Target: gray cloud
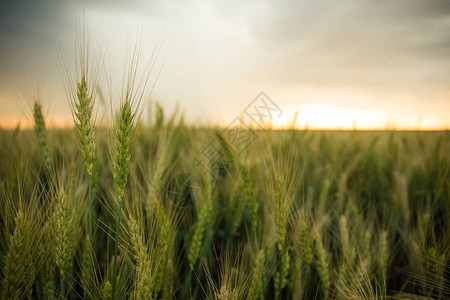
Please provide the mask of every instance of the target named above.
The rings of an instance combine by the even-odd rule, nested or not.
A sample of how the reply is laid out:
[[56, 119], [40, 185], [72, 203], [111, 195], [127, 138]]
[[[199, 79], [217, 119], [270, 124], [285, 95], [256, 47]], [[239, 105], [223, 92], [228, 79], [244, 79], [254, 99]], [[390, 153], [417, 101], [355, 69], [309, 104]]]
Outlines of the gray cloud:
[[351, 1], [309, 1], [305, 10], [305, 1], [284, 1], [282, 5], [272, 5], [266, 14], [253, 20], [251, 29], [255, 36], [265, 44], [267, 50], [279, 54], [270, 66], [272, 79], [289, 84], [310, 83], [336, 85], [382, 85], [400, 88], [410, 88], [412, 84], [432, 82], [449, 85], [450, 81], [450, 1], [422, 1], [408, 0], [386, 1]]

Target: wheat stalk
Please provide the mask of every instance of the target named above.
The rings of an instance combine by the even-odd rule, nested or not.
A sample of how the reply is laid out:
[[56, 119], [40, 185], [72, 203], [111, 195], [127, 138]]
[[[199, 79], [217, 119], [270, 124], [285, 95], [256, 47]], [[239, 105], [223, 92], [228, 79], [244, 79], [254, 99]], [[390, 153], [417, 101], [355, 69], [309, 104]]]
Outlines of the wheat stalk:
[[54, 242], [55, 244], [55, 237], [50, 230], [50, 222], [47, 222], [43, 230], [44, 230], [43, 236], [40, 242], [38, 247], [39, 257], [42, 263], [41, 268], [39, 272], [42, 280], [43, 287], [43, 291], [46, 299], [55, 299], [54, 290], [55, 289], [54, 282], [54, 276], [55, 264], [56, 260]]
[[277, 177], [276, 182], [275, 192], [276, 202], [275, 219], [276, 231], [278, 266], [277, 271], [275, 275], [274, 281], [275, 287], [275, 295], [278, 300], [281, 295], [281, 292], [287, 282], [287, 277], [289, 270], [290, 261], [289, 248], [285, 246], [286, 240], [287, 226], [289, 210], [289, 206], [288, 200], [285, 189], [285, 185], [284, 181]]
[[389, 258], [388, 232], [386, 230], [382, 230], [379, 236], [378, 243], [377, 269], [377, 277], [378, 281], [382, 286], [383, 290], [387, 289], [386, 288], [385, 284], [386, 282], [387, 270]]
[[136, 280], [137, 280], [134, 291], [136, 299], [152, 299], [154, 291], [155, 283], [155, 266], [152, 266], [151, 259], [151, 255], [149, 255], [149, 249], [145, 244], [143, 239], [139, 225], [133, 217], [129, 217], [128, 224], [128, 230], [130, 238], [130, 242], [135, 260], [136, 260]]
[[158, 235], [157, 252], [157, 256], [160, 260], [155, 279], [155, 294], [159, 293], [163, 287], [163, 282], [165, 278], [165, 274], [167, 267], [167, 262], [169, 258], [170, 253], [169, 249], [170, 245], [170, 224], [162, 208], [162, 205], [160, 205], [157, 213], [158, 223], [158, 228], [159, 230]]
[[39, 102], [35, 101], [34, 103], [33, 112], [35, 124], [34, 128], [39, 144], [40, 151], [46, 168], [49, 169], [51, 163], [48, 144], [48, 133], [46, 127], [45, 120], [42, 111], [42, 107]]
[[[211, 191], [211, 185], [209, 176], [206, 176], [205, 183], [205, 188], [202, 194], [201, 200], [199, 204], [199, 212], [197, 220], [194, 229], [194, 233], [191, 242], [188, 255], [188, 261], [191, 267], [194, 268], [198, 259], [199, 253], [201, 248], [203, 244], [203, 239], [206, 228], [209, 225], [213, 207]], [[209, 175], [209, 173], [206, 174]]]
[[250, 175], [249, 171], [244, 165], [241, 169], [242, 171], [242, 175], [244, 186], [244, 196], [246, 199], [245, 203], [246, 203], [250, 211], [252, 218], [253, 226], [256, 228], [258, 224], [259, 204], [256, 198], [255, 191], [255, 185], [254, 181]]
[[316, 267], [321, 281], [320, 287], [321, 285], [323, 295], [326, 300], [329, 296], [330, 284], [330, 275], [328, 259], [328, 254], [323, 245], [322, 238], [319, 230], [317, 227], [313, 227], [312, 232], [313, 239], [315, 240], [316, 263]]
[[167, 262], [166, 267], [165, 275], [163, 285], [163, 299], [165, 300], [169, 300], [174, 298], [175, 280], [176, 279], [175, 268], [174, 262], [171, 256], [173, 255], [169, 254], [169, 257]]
[[313, 258], [313, 254], [311, 238], [310, 229], [308, 224], [303, 218], [300, 222], [299, 227], [299, 232], [300, 238], [299, 236], [300, 244], [300, 252], [304, 262], [305, 262], [306, 270], [309, 275], [310, 269], [310, 268]]
[[253, 270], [253, 276], [250, 284], [249, 291], [247, 297], [248, 300], [256, 300], [260, 298], [264, 291], [264, 285], [263, 279], [264, 281], [265, 261], [265, 253], [263, 249], [261, 249], [257, 252], [255, 264]]
[[75, 118], [75, 123], [80, 141], [81, 141], [81, 151], [89, 178], [88, 199], [88, 210], [89, 214], [88, 227], [89, 239], [92, 247], [93, 231], [93, 200], [92, 198], [93, 178], [97, 171], [95, 169], [97, 165], [96, 161], [97, 159], [96, 154], [95, 131], [92, 118], [93, 106], [93, 95], [88, 93], [88, 88], [85, 75], [83, 75], [80, 81], [77, 85], [77, 95], [76, 99], [77, 101], [74, 105], [75, 110], [74, 114]]
[[101, 292], [101, 300], [109, 300], [111, 298], [112, 294], [111, 288], [111, 284], [109, 280], [106, 280], [102, 287]]
[[134, 116], [130, 103], [127, 99], [122, 105], [120, 111], [118, 127], [115, 130], [115, 156], [113, 169], [114, 171], [114, 180], [116, 184], [116, 191], [115, 196], [118, 204], [117, 219], [115, 237], [113, 272], [112, 291], [112, 297], [115, 298], [116, 284], [116, 279], [115, 279], [117, 267], [118, 245], [120, 236], [120, 232], [122, 208], [122, 202], [124, 197], [126, 185], [127, 184], [130, 165], [133, 130]]
[[34, 268], [30, 243], [32, 238], [30, 235], [30, 228], [23, 212], [19, 210], [16, 215], [14, 220], [15, 226], [14, 233], [10, 236], [7, 254], [6, 253], [3, 271], [2, 294], [2, 299], [19, 299], [23, 297], [31, 298], [32, 288], [34, 280]]
[[96, 156], [95, 131], [92, 118], [93, 108], [93, 98], [91, 94], [89, 94], [85, 75], [83, 75], [80, 81], [77, 85], [77, 95], [76, 100], [78, 101], [74, 104], [75, 112], [74, 110], [75, 123], [79, 139], [80, 139], [82, 148], [82, 154], [87, 172], [91, 176], [93, 175]]
[[65, 296], [65, 281], [69, 278], [73, 263], [76, 246], [75, 248], [76, 243], [75, 220], [73, 208], [65, 191], [61, 188], [57, 193], [53, 217], [53, 225], [55, 237], [56, 264], [59, 268], [61, 279], [61, 294]]

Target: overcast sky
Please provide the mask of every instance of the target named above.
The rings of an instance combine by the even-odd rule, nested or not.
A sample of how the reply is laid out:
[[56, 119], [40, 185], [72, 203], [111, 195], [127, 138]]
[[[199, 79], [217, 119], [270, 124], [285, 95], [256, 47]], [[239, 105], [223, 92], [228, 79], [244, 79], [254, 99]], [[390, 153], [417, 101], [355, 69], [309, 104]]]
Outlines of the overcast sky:
[[0, 126], [14, 126], [30, 116], [27, 100], [33, 97], [32, 85], [41, 86], [44, 104], [51, 124], [70, 123], [69, 107], [59, 69], [57, 44], [61, 49], [65, 62], [69, 67], [73, 66], [76, 23], [85, 15], [88, 21], [92, 50], [99, 45], [104, 49], [106, 62], [119, 86], [121, 71], [128, 36], [137, 37], [142, 33], [142, 60], [144, 65], [162, 36], [162, 47], [157, 60], [156, 70], [162, 70], [151, 96], [171, 112], [178, 102], [189, 122], [228, 124], [263, 90], [284, 112], [283, 117], [273, 122], [277, 125], [286, 125], [298, 110], [297, 126], [350, 128], [354, 125], [363, 128], [394, 126], [398, 128], [441, 128], [450, 126], [450, 0], [433, 0], [255, 1], [50, 1], [0, 0]]

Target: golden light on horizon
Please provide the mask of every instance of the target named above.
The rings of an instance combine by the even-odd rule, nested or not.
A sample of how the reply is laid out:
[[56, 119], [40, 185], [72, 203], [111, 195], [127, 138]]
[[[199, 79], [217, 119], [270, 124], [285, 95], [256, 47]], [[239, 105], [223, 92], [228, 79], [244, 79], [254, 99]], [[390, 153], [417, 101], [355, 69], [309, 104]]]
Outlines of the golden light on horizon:
[[302, 104], [297, 109], [294, 107], [288, 107], [284, 109], [285, 117], [274, 121], [274, 126], [276, 127], [295, 126], [295, 128], [324, 129], [378, 129], [383, 127], [387, 120], [384, 114], [375, 110], [358, 110], [342, 109], [324, 104]]
[[291, 106], [283, 107], [283, 115], [279, 118], [274, 118], [272, 124], [273, 128], [278, 129], [292, 128], [299, 129], [324, 130], [448, 130], [448, 126], [442, 126], [438, 120], [429, 120], [423, 123], [421, 119], [405, 121], [390, 117], [387, 112], [375, 109], [348, 109], [338, 108], [331, 105], [325, 104], [305, 103], [297, 106]]
[[[30, 129], [34, 127], [34, 122], [31, 117], [13, 115], [11, 116], [3, 117], [0, 121], [0, 129], [13, 129], [19, 126], [21, 130], [22, 129]], [[70, 116], [64, 115], [57, 115], [54, 114], [45, 116], [46, 128], [56, 128], [60, 129], [67, 128], [74, 126], [73, 120]]]
[[[273, 129], [326, 130], [416, 130], [420, 131], [439, 130], [449, 130], [449, 127], [444, 125], [438, 120], [429, 119], [424, 122], [420, 119], [407, 122], [389, 117], [387, 113], [376, 109], [348, 109], [338, 108], [331, 105], [320, 103], [305, 103], [305, 104], [285, 106], [281, 108], [283, 112], [282, 116], [273, 118], [267, 128]], [[0, 128], [7, 129], [15, 129], [19, 124], [21, 129], [28, 129], [33, 128], [33, 122], [31, 118], [24, 116], [14, 115], [0, 119]], [[69, 128], [73, 126], [73, 121], [70, 115], [51, 114], [46, 116], [46, 124], [48, 128]], [[220, 124], [209, 123], [210, 126], [219, 125], [224, 128], [229, 125], [225, 122], [220, 122]], [[244, 117], [246, 123], [254, 127], [249, 120]], [[194, 122], [188, 122], [188, 125], [195, 125]]]

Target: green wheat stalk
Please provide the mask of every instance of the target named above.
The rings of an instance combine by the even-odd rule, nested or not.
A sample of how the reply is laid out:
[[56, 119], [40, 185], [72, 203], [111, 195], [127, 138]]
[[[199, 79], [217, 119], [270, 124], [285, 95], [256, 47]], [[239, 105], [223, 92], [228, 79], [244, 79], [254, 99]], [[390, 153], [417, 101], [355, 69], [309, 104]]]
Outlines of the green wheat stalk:
[[128, 222], [128, 231], [130, 239], [130, 244], [132, 249], [133, 255], [136, 261], [136, 280], [137, 280], [134, 291], [136, 299], [153, 299], [153, 295], [155, 286], [155, 272], [156, 266], [151, 262], [152, 257], [151, 252], [149, 255], [149, 250], [143, 239], [140, 227], [134, 218], [130, 216]]
[[328, 259], [328, 254], [323, 244], [322, 239], [321, 233], [317, 227], [313, 227], [312, 232], [313, 239], [315, 240], [316, 263], [316, 267], [321, 281], [320, 285], [325, 299], [329, 299], [330, 281], [330, 275]]
[[27, 223], [25, 216], [21, 210], [19, 210], [16, 215], [14, 220], [15, 226], [14, 232], [10, 237], [7, 253], [4, 259], [2, 291], [2, 299], [19, 299], [23, 297], [31, 298], [32, 288], [34, 280], [34, 268], [30, 242], [32, 237], [30, 235], [30, 229]]
[[253, 270], [253, 276], [250, 284], [249, 291], [247, 297], [247, 299], [252, 300], [256, 300], [260, 298], [263, 294], [264, 288], [264, 284], [263, 279], [264, 281], [265, 261], [265, 252], [262, 248], [257, 252], [255, 264]]
[[81, 142], [81, 151], [89, 178], [88, 199], [88, 214], [89, 212], [88, 229], [89, 239], [92, 246], [93, 242], [93, 201], [92, 197], [93, 183], [93, 177], [96, 172], [95, 168], [97, 167], [96, 158], [96, 154], [95, 131], [92, 118], [93, 106], [93, 99], [92, 95], [88, 93], [88, 88], [85, 75], [83, 75], [80, 82], [77, 85], [77, 92], [76, 103], [74, 103], [74, 119], [78, 135]]
[[213, 201], [211, 193], [211, 185], [208, 171], [205, 181], [205, 188], [201, 197], [202, 201], [198, 204], [200, 204], [198, 217], [195, 225], [194, 232], [189, 250], [188, 257], [188, 261], [192, 269], [194, 268], [198, 259], [199, 253], [201, 248], [203, 244], [203, 239], [206, 229], [209, 224], [212, 212], [213, 206]]
[[122, 208], [122, 204], [128, 179], [129, 170], [130, 166], [132, 141], [134, 121], [135, 116], [132, 110], [130, 102], [127, 100], [122, 105], [120, 111], [118, 127], [115, 130], [115, 156], [113, 169], [114, 171], [114, 179], [116, 186], [116, 191], [115, 195], [118, 206], [115, 238], [113, 270], [112, 291], [112, 297], [114, 300], [116, 289], [116, 279], [118, 248], [118, 245], [120, 237], [120, 232]]
[[42, 111], [42, 107], [39, 102], [35, 101], [34, 103], [33, 112], [35, 125], [34, 127], [37, 138], [38, 139], [39, 147], [45, 167], [49, 170], [51, 162], [50, 158], [48, 142], [48, 133], [46, 127], [45, 120]]
[[69, 278], [73, 263], [75, 253], [76, 235], [75, 229], [76, 224], [75, 220], [74, 211], [65, 191], [61, 187], [56, 196], [56, 200], [53, 218], [53, 225], [55, 237], [56, 264], [59, 268], [61, 279], [61, 283], [60, 287], [61, 291], [61, 295], [65, 295], [65, 281]]

